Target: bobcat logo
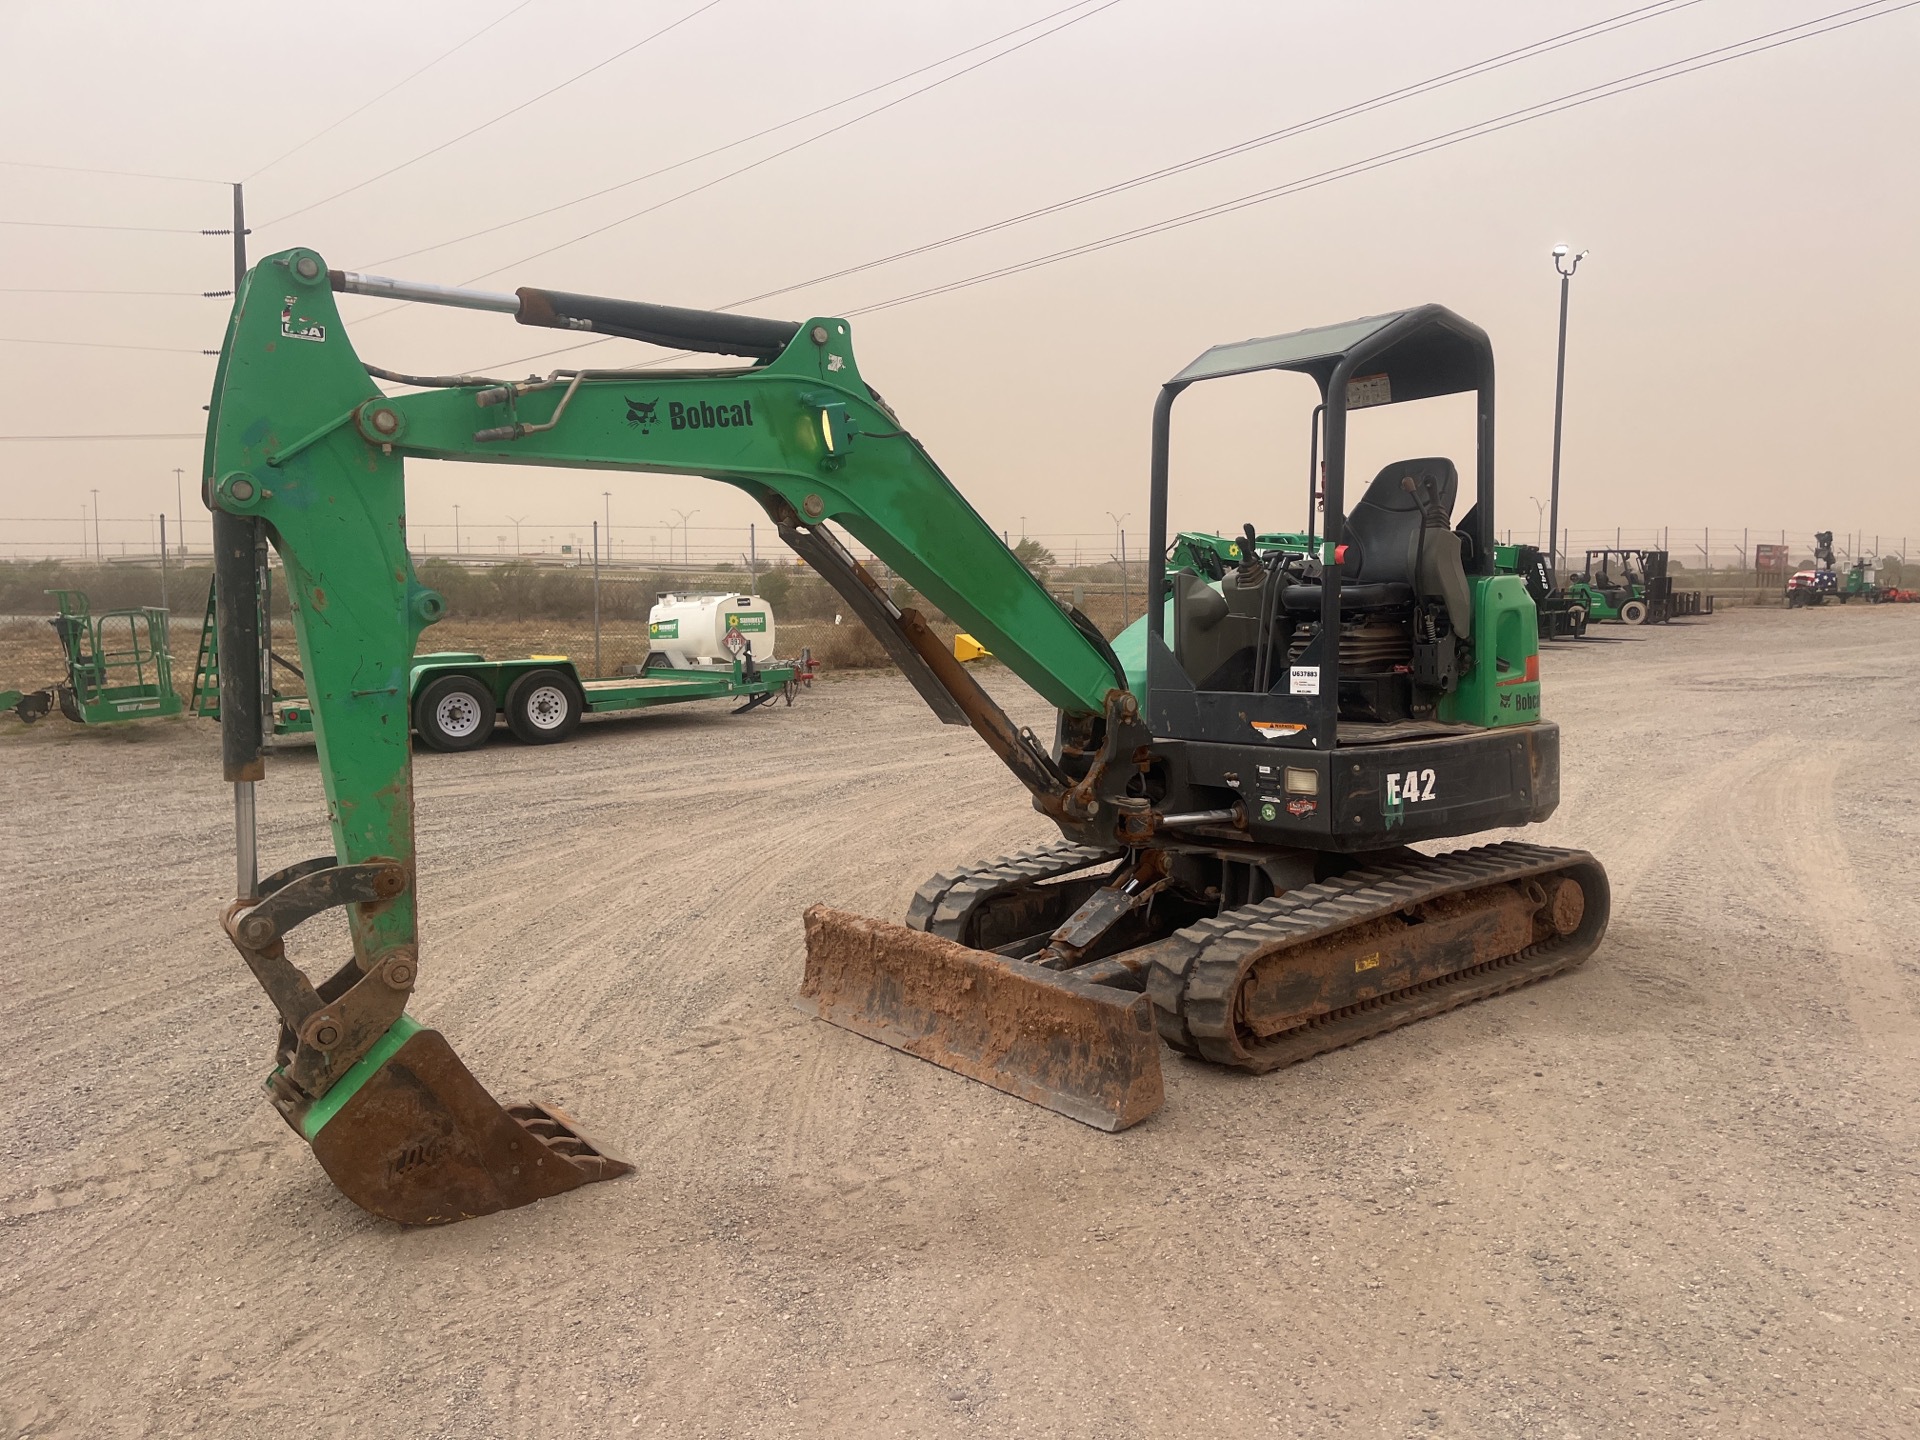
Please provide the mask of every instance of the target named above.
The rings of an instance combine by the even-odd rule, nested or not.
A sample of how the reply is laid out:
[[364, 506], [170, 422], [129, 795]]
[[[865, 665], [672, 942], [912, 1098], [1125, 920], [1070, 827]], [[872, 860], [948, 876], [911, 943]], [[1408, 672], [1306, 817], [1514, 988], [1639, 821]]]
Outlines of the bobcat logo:
[[656, 424], [658, 400], [642, 402], [625, 396], [627, 406], [626, 421], [629, 426], [639, 428], [644, 436], [651, 433], [651, 425]]

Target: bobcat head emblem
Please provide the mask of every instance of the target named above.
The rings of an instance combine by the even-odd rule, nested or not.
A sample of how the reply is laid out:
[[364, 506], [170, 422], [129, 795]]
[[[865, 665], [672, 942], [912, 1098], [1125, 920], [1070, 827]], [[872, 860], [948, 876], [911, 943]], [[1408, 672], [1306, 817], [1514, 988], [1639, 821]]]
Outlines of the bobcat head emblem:
[[650, 434], [651, 427], [656, 421], [657, 400], [643, 402], [625, 396], [627, 405], [626, 422], [630, 427], [639, 428], [643, 434]]

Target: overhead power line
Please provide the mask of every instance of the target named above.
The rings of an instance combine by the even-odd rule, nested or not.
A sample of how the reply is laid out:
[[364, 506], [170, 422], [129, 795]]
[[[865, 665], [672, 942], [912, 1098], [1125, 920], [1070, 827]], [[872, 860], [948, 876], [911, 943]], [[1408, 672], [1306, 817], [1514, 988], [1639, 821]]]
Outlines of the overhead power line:
[[219, 298], [233, 295], [231, 290], [204, 291], [136, 290], [46, 287], [0, 287], [0, 293], [15, 294], [81, 295], [102, 296], [202, 298]]
[[201, 355], [219, 355], [219, 350], [178, 347], [141, 345], [112, 342], [94, 342], [90, 341], [0, 336], [0, 343], [61, 346], [85, 348], [107, 348], [164, 353], [175, 353]]
[[810, 145], [1035, 44], [1113, 7], [1121, 0], [1103, 0], [1099, 4], [1048, 29], [815, 134], [625, 216], [466, 279], [462, 284], [469, 284], [555, 253], [624, 225]]
[[104, 231], [198, 235], [227, 232], [213, 232], [195, 228], [83, 223], [77, 222], [58, 222], [12, 219], [0, 219], [0, 225], [39, 228], [57, 228]]
[[1907, 0], [1881, 8], [1886, 0], [1870, 0], [1823, 16], [1647, 69], [1400, 147], [1310, 176], [1036, 257], [842, 312], [849, 319], [963, 289], [1169, 231], [1401, 162], [1649, 86], [1830, 33], [1920, 5], [1920, 0]]
[[[1185, 213], [878, 302], [837, 312], [847, 318], [892, 308], [1043, 267], [1359, 175], [1665, 81], [1791, 45], [1913, 8], [1920, 0], [1870, 1], [1645, 69], [1326, 170]], [[617, 337], [600, 338], [481, 366], [489, 371], [602, 345]], [[634, 369], [657, 368], [691, 356], [690, 351], [636, 363]], [[728, 310], [750, 302], [741, 300], [714, 308]]]
[[203, 177], [191, 177], [159, 173], [75, 166], [7, 159], [0, 159], [0, 166], [93, 175], [212, 185], [224, 185], [229, 182]]
[[330, 133], [440, 64], [526, 8], [534, 0], [521, 0], [516, 5], [358, 106], [247, 174], [244, 178], [249, 181]]
[[721, 309], [733, 309], [926, 254], [1214, 164], [1372, 112], [1631, 26], [1670, 15], [1699, 4], [1704, 0], [1660, 0], [1484, 59], [1198, 156], [930, 242], [741, 299]]
[[447, 140], [363, 180], [266, 222], [267, 227], [275, 226], [375, 183], [478, 134], [629, 55], [721, 4], [725, 0], [706, 0], [693, 10], [619, 51], [540, 93]]
[[1084, 6], [1090, 0], [1073, 0], [1073, 3], [984, 40], [813, 109], [664, 166], [519, 217], [418, 248], [369, 262], [367, 268], [384, 266], [495, 233], [595, 200], [739, 147], [880, 92], [1069, 13]]

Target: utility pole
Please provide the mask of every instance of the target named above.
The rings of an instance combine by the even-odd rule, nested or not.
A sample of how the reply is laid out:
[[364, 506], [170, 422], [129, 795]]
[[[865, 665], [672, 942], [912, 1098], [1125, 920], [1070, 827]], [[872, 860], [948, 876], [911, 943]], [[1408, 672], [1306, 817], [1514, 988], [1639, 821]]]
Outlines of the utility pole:
[[757, 598], [757, 543], [756, 526], [750, 522], [749, 529], [749, 599]]
[[603, 491], [604, 516], [606, 525], [607, 556], [610, 563], [613, 555], [612, 531], [610, 515], [610, 505], [611, 491]]
[[173, 472], [176, 477], [176, 516], [177, 526], [176, 543], [182, 555], [186, 554], [184, 538], [185, 531], [183, 497], [183, 467], [174, 467]]
[[169, 609], [168, 590], [168, 545], [165, 513], [163, 511], [159, 517], [160, 529], [161, 590], [161, 609]]
[[460, 525], [460, 507], [457, 503], [453, 507], [454, 523], [454, 532], [456, 554], [460, 554], [461, 548]]
[[98, 489], [94, 487], [91, 491], [93, 502], [94, 551], [96, 563], [103, 563], [103, 553], [100, 539]]
[[[1553, 441], [1552, 448], [1549, 533], [1559, 533], [1558, 517], [1563, 421], [1564, 384], [1570, 281], [1587, 252], [1583, 250], [1569, 259], [1569, 247], [1561, 243], [1552, 252], [1556, 272], [1561, 276]], [[1556, 575], [1560, 572], [1557, 557], [1549, 558]]]
[[601, 675], [600, 594], [600, 521], [593, 523], [593, 623], [594, 645], [594, 674], [597, 679]]
[[1124, 521], [1129, 517], [1130, 511], [1117, 515], [1111, 511], [1106, 511], [1114, 524], [1116, 533], [1116, 543], [1119, 550], [1122, 575], [1123, 601], [1123, 625], [1130, 622], [1130, 583], [1125, 560]]

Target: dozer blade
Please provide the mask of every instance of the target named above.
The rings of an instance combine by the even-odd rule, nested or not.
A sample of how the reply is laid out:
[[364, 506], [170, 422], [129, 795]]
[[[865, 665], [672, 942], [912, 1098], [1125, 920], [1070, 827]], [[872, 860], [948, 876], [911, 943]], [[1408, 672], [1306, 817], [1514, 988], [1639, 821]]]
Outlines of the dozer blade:
[[318, 1160], [339, 1189], [369, 1213], [406, 1225], [442, 1224], [513, 1208], [630, 1172], [631, 1166], [602, 1154], [563, 1113], [532, 1104], [503, 1107], [478, 1083], [439, 1033], [402, 1020], [335, 1088], [352, 1091], [336, 1108], [320, 1102], [299, 1122]]
[[844, 1028], [1103, 1130], [1123, 1130], [1157, 1112], [1164, 1100], [1154, 1013], [1149, 998], [965, 946], [921, 931], [816, 905], [805, 912], [807, 960], [799, 1007]]

